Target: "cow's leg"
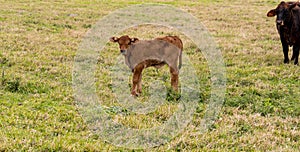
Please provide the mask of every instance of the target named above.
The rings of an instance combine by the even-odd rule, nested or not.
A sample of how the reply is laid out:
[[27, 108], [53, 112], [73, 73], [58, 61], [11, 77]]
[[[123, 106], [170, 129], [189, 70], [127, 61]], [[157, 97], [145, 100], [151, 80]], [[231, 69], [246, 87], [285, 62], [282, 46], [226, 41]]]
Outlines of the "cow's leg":
[[139, 83], [140, 80], [142, 76], [140, 75], [142, 75], [142, 71], [144, 67], [143, 65], [137, 65], [134, 69], [133, 73], [133, 77], [132, 79], [133, 83], [132, 87], [131, 94], [135, 96], [138, 96], [138, 92], [137, 91]]
[[284, 38], [281, 37], [281, 41], [284, 55], [284, 63], [287, 63], [285, 64], [289, 63], [288, 53], [289, 49], [289, 47], [287, 43], [284, 39]]
[[179, 80], [178, 79], [179, 71], [177, 67], [176, 68], [170, 67], [171, 79], [171, 85], [174, 90], [174, 91], [178, 92], [178, 82]]
[[298, 61], [299, 53], [300, 46], [296, 45], [294, 45], [293, 48], [293, 52], [294, 64], [297, 65], [298, 65]]
[[291, 60], [294, 60], [295, 58], [295, 51], [293, 46], [293, 52]]

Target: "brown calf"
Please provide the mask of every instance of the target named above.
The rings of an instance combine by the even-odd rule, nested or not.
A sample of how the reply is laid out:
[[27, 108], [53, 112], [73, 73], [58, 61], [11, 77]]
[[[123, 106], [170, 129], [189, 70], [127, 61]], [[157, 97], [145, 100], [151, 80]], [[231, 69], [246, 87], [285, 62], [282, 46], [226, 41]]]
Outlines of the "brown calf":
[[[179, 70], [177, 66], [177, 61], [179, 57], [179, 62], [181, 62], [180, 58], [182, 53], [182, 43], [180, 39], [176, 36], [169, 36], [161, 38], [158, 38], [154, 40], [144, 41], [140, 41], [136, 38], [131, 38], [126, 35], [119, 38], [115, 37], [110, 38], [110, 41], [119, 43], [120, 51], [125, 57], [125, 62], [131, 69], [133, 73], [133, 84], [131, 94], [135, 96], [139, 95], [142, 91], [142, 86], [141, 82], [143, 69], [152, 66], [158, 68], [162, 67], [163, 65], [168, 64], [170, 68], [171, 78], [171, 84], [174, 90], [178, 92], [178, 80]], [[176, 44], [174, 46], [174, 42], [181, 42]]]

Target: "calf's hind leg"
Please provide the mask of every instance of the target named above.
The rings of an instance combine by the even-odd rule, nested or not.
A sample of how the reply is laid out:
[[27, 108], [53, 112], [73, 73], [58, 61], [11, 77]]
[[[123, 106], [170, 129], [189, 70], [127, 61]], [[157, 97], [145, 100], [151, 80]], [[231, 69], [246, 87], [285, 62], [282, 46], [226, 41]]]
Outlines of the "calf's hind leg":
[[171, 79], [171, 85], [174, 90], [174, 91], [178, 92], [178, 80], [179, 82], [178, 77], [179, 73], [178, 68], [176, 68], [170, 67]]

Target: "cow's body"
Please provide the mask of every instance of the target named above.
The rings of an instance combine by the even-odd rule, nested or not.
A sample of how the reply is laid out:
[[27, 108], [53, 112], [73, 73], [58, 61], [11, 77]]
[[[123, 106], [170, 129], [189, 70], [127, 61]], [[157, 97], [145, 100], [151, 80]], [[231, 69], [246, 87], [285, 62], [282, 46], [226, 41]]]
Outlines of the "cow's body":
[[277, 16], [276, 21], [276, 25], [280, 38], [282, 45], [284, 56], [284, 63], [288, 63], [289, 61], [288, 53], [289, 51], [289, 46], [293, 46], [293, 54], [291, 60], [294, 60], [294, 64], [296, 65], [298, 64], [298, 60], [300, 45], [300, 10], [299, 3], [297, 2], [281, 2], [277, 7], [276, 9], [273, 9], [268, 12], [267, 16], [270, 17]]
[[[123, 36], [119, 38], [113, 37], [110, 40], [113, 42], [118, 42], [119, 44], [121, 53], [124, 55], [126, 65], [132, 70], [133, 74], [133, 83], [132, 87], [131, 94], [135, 96], [142, 92], [142, 82], [141, 84], [142, 77], [142, 73], [143, 69], [147, 68], [152, 66], [158, 68], [166, 64], [169, 66], [171, 75], [171, 82], [172, 88], [176, 91], [178, 91], [178, 81], [179, 69], [177, 65], [179, 59], [181, 61], [180, 57], [182, 52], [182, 44], [181, 40], [177, 37], [180, 41], [181, 44], [177, 45], [167, 40], [164, 40], [160, 38], [153, 40], [144, 41], [140, 41], [136, 38], [130, 38], [127, 36]], [[173, 36], [167, 36], [173, 40]], [[181, 45], [181, 47], [177, 46]]]

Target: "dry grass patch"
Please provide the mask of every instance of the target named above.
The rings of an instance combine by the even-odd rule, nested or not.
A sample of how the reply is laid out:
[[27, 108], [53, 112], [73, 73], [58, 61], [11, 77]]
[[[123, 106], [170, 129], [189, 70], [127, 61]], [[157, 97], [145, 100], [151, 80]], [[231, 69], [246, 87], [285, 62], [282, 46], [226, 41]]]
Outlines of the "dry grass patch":
[[[147, 25], [133, 27], [124, 31], [118, 35], [126, 34], [143, 39], [149, 39], [170, 34], [180, 36], [184, 43], [184, 51], [189, 57], [195, 67], [200, 83], [200, 95], [199, 104], [192, 121], [185, 130], [168, 143], [145, 151], [298, 151], [300, 143], [299, 122], [300, 110], [300, 68], [291, 64], [284, 65], [281, 47], [273, 18], [267, 18], [265, 13], [277, 5], [278, 1], [261, 0], [235, 1], [206, 1], [146, 1], [173, 5], [193, 14], [205, 25], [214, 37], [222, 52], [225, 60], [227, 72], [227, 86], [226, 99], [222, 110], [215, 124], [205, 134], [199, 134], [198, 130], [207, 105], [207, 100], [210, 96], [209, 69], [204, 57], [189, 38], [174, 29], [159, 26]], [[73, 62], [77, 49], [85, 34], [99, 19], [114, 10], [143, 2], [133, 1], [84, 1], [74, 0], [53, 2], [45, 1], [3, 1], [0, 6], [0, 68], [1, 72], [0, 97], [0, 151], [131, 151], [131, 150], [111, 145], [89, 130], [75, 106], [72, 87], [72, 74]], [[149, 128], [162, 124], [174, 113], [177, 102], [170, 100], [150, 114], [144, 115], [133, 114], [123, 109], [115, 98], [111, 88], [110, 67], [114, 64], [119, 52], [117, 45], [108, 43], [105, 48], [99, 55], [95, 80], [97, 87], [97, 94], [108, 112], [117, 121], [134, 128]], [[169, 83], [169, 70], [165, 67], [159, 71], [149, 68], [144, 72], [145, 94], [140, 98], [142, 102], [146, 102], [148, 91], [154, 76], [162, 79]], [[130, 84], [131, 80], [128, 77], [128, 82], [123, 82]]]

